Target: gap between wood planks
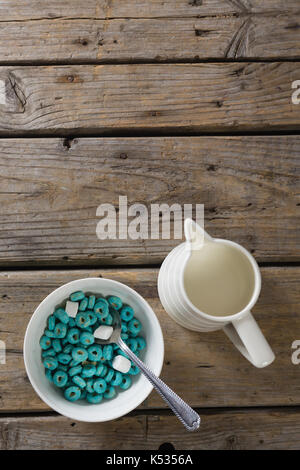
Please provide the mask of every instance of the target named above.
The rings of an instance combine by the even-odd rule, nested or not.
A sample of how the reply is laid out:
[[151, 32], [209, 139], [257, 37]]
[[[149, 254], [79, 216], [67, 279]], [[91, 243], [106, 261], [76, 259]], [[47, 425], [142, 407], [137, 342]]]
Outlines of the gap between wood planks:
[[[300, 406], [288, 405], [272, 405], [254, 406], [248, 405], [250, 406], [228, 407], [211, 407], [207, 408], [197, 407], [192, 408], [201, 416], [208, 416], [216, 414], [223, 415], [233, 413], [238, 413], [242, 412], [246, 413], [271, 411], [275, 412], [282, 411], [289, 413], [300, 412]], [[55, 411], [33, 411], [9, 412], [0, 410], [0, 419], [11, 418], [23, 418], [56, 417], [64, 417]], [[170, 408], [163, 409], [159, 408], [152, 408], [150, 409], [141, 410], [137, 409], [124, 416], [125, 417], [152, 416], [175, 416]], [[71, 420], [73, 418], [67, 418]]]
[[187, 65], [194, 64], [221, 63], [283, 63], [285, 62], [300, 63], [300, 56], [296, 56], [294, 57], [286, 57], [246, 58], [237, 58], [233, 59], [224, 57], [225, 58], [203, 58], [193, 57], [186, 59], [187, 58], [169, 59], [164, 58], [158, 59], [153, 59], [133, 58], [132, 60], [124, 59], [102, 59], [97, 60], [83, 59], [43, 60], [22, 60], [18, 61], [4, 60], [0, 60], [0, 66], [20, 66], [24, 67], [43, 66], [70, 66], [91, 65], [89, 66], [98, 65], [162, 65], [166, 64], [170, 65], [183, 64]]
[[103, 132], [96, 132], [93, 130], [82, 130], [77, 132], [72, 129], [63, 129], [60, 133], [59, 129], [56, 133], [42, 131], [37, 134], [36, 131], [27, 131], [11, 134], [7, 134], [0, 130], [0, 139], [44, 139], [59, 138], [63, 139], [63, 145], [68, 148], [71, 148], [72, 140], [76, 139], [93, 138], [109, 139], [110, 138], [128, 138], [167, 137], [173, 138], [178, 137], [244, 137], [251, 136], [255, 137], [264, 136], [284, 136], [291, 135], [296, 136], [300, 135], [300, 123], [299, 125], [299, 129], [275, 130], [256, 130], [256, 129], [245, 131], [214, 131], [212, 132], [187, 130], [183, 131], [179, 128], [173, 128], [163, 129], [159, 128], [145, 129], [136, 129], [132, 130], [119, 128]]
[[[160, 268], [161, 264], [139, 264], [97, 265], [96, 263], [87, 265], [85, 264], [65, 264], [51, 265], [43, 264], [39, 265], [35, 264], [31, 266], [30, 264], [24, 265], [23, 264], [17, 265], [0, 265], [0, 272], [11, 272], [34, 271], [66, 271], [91, 270], [99, 269], [99, 271], [104, 270], [110, 269], [117, 270], [143, 270], [147, 269], [151, 270]], [[290, 261], [284, 262], [275, 261], [273, 262], [257, 262], [260, 268], [293, 267], [300, 267], [300, 261]], [[101, 272], [98, 277], [102, 277]]]
[[[249, 15], [254, 16], [272, 17], [276, 14], [278, 14], [278, 10], [260, 11], [252, 12], [245, 9], [241, 9], [237, 12], [233, 12], [209, 14], [198, 14], [182, 16], [171, 15], [159, 16], [112, 16], [106, 15], [101, 17], [89, 16], [74, 16], [74, 17], [62, 15], [52, 16], [46, 16], [34, 18], [13, 19], [5, 20], [0, 20], [0, 23], [26, 23], [46, 21], [58, 21], [56, 20], [74, 21], [89, 20], [98, 22], [120, 20], [154, 20], [158, 21], [187, 19], [191, 20], [208, 19], [239, 18], [249, 17]], [[299, 11], [282, 11], [282, 15], [292, 14], [297, 15]]]

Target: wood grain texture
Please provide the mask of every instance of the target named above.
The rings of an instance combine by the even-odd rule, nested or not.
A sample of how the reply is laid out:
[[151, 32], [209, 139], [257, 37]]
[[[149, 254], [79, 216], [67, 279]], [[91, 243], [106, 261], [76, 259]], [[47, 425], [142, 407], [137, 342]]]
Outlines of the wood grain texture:
[[77, 61], [94, 62], [128, 62], [145, 60], [150, 61], [165, 61], [211, 59], [256, 58], [265, 59], [300, 58], [300, 15], [279, 16], [277, 11], [271, 16], [254, 15], [240, 16], [220, 16], [193, 18], [141, 18], [111, 19], [106, 20], [63, 18], [2, 22], [0, 32], [0, 63], [15, 64], [19, 62], [56, 62], [73, 63]]
[[57, 449], [62, 450], [140, 450], [144, 449], [155, 450], [166, 442], [173, 445], [176, 450], [280, 450], [299, 450], [300, 445], [299, 440], [299, 409], [277, 409], [273, 410], [263, 409], [261, 410], [213, 411], [201, 413], [202, 419], [200, 432], [192, 433], [184, 432], [182, 426], [174, 416], [132, 415], [113, 421], [105, 423], [89, 423], [75, 422], [60, 416], [34, 417], [20, 417], [0, 418], [0, 450], [19, 450], [24, 449], [36, 450], [40, 449], [47, 450]]
[[68, 132], [101, 132], [145, 130], [173, 131], [232, 131], [288, 129], [295, 129], [299, 127], [300, 107], [291, 103], [291, 83], [299, 77], [300, 67], [299, 63], [237, 63], [229, 64], [125, 65], [71, 66], [27, 67], [0, 67], [0, 79], [2, 83], [2, 93], [0, 101], [0, 134], [5, 135], [23, 132], [39, 133]]
[[185, 64], [137, 65], [54, 66], [32, 67], [0, 67], [0, 135], [13, 135], [27, 132], [35, 135], [40, 132], [47, 134], [58, 132], [101, 132], [103, 135], [116, 130], [130, 132], [139, 131], [181, 132], [220, 131], [224, 132], [254, 130], [296, 129], [299, 127], [300, 107], [291, 103], [292, 83], [300, 77], [300, 63], [276, 63]]
[[[32, 313], [41, 301], [55, 288], [71, 280], [101, 275], [127, 284], [145, 297], [158, 316], [163, 331], [165, 343], [165, 354], [162, 378], [185, 400], [195, 407], [238, 407], [287, 405], [291, 406], [300, 404], [299, 366], [292, 364], [291, 359], [293, 341], [299, 338], [300, 325], [299, 312], [300, 297], [299, 288], [300, 268], [262, 268], [262, 293], [253, 312], [263, 332], [270, 343], [276, 356], [274, 363], [263, 369], [257, 369], [241, 356], [222, 331], [211, 333], [198, 333], [187, 330], [179, 326], [164, 312], [157, 295], [157, 277], [158, 271], [153, 269], [52, 271], [1, 272], [0, 277], [0, 340], [5, 341], [7, 351], [6, 364], [0, 366], [0, 412], [11, 412], [48, 411], [47, 407], [36, 395], [25, 373], [22, 354], [22, 346], [25, 330]], [[148, 399], [141, 405], [140, 409], [166, 408], [165, 404], [156, 392], [152, 392]]]
[[169, 251], [181, 241], [173, 239], [173, 230], [169, 240], [158, 239], [98, 240], [95, 228], [102, 217], [96, 216], [97, 206], [107, 202], [119, 210], [119, 195], [128, 195], [128, 206], [138, 202], [147, 206], [149, 218], [149, 238], [151, 234], [150, 226], [151, 204], [194, 204], [205, 204], [205, 228], [214, 237], [231, 239], [244, 245], [260, 261], [299, 261], [299, 229], [298, 192], [300, 138], [296, 136], [252, 137], [129, 138], [105, 139], [89, 138], [69, 140], [57, 139], [0, 139], [0, 174], [1, 178], [0, 199], [0, 266], [28, 265], [78, 265], [95, 264], [100, 265], [153, 264], [161, 262]]
[[50, 19], [57, 19], [62, 17], [73, 18], [91, 18], [95, 19], [128, 18], [137, 18], [194, 17], [232, 15], [245, 15], [250, 13], [279, 14], [300, 12], [299, 2], [296, 0], [272, 0], [272, 2], [265, 0], [163, 0], [86, 0], [84, 3], [79, 0], [66, 0], [62, 2], [58, 0], [48, 0], [46, 7], [44, 2], [40, 0], [29, 0], [25, 3], [21, 0], [2, 0], [0, 4], [0, 10], [1, 18], [8, 20], [16, 20], [20, 21], [45, 18]]

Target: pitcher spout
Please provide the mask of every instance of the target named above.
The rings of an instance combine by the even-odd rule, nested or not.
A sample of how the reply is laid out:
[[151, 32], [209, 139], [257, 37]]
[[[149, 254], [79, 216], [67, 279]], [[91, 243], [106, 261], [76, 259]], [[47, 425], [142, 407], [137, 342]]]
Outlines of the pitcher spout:
[[186, 240], [191, 250], [197, 249], [201, 249], [204, 243], [211, 242], [214, 240], [201, 226], [191, 219], [187, 218], [184, 222], [184, 232]]

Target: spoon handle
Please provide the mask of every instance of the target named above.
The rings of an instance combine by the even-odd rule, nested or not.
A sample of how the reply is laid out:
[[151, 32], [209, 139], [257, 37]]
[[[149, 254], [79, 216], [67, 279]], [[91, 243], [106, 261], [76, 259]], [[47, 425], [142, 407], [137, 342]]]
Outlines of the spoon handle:
[[138, 358], [120, 338], [118, 344], [123, 351], [139, 368], [147, 378], [153, 386], [166, 402], [178, 418], [184, 425], [188, 431], [193, 431], [199, 428], [200, 424], [200, 416], [185, 402], [173, 391], [159, 378]]

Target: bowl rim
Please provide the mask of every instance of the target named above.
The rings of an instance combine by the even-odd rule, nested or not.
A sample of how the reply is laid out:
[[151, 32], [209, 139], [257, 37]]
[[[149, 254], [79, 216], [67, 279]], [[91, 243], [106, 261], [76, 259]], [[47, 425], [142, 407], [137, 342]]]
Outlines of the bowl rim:
[[155, 325], [156, 332], [159, 336], [159, 340], [161, 347], [161, 353], [157, 363], [156, 374], [159, 377], [161, 373], [163, 365], [165, 348], [164, 347], [164, 340], [162, 330], [158, 319], [154, 311], [148, 302], [136, 291], [127, 285], [118, 281], [107, 278], [91, 277], [74, 280], [61, 285], [49, 293], [38, 305], [31, 316], [26, 328], [23, 344], [23, 359], [27, 375], [33, 388], [39, 397], [52, 409], [63, 416], [82, 422], [104, 422], [116, 419], [126, 415], [138, 407], [149, 395], [153, 389], [153, 385], [147, 380], [147, 387], [144, 387], [142, 395], [143, 395], [133, 406], [129, 406], [123, 413], [117, 412], [109, 417], [85, 419], [80, 418], [71, 413], [65, 412], [55, 405], [52, 400], [45, 396], [45, 395], [40, 389], [31, 373], [31, 372], [27, 357], [29, 353], [28, 335], [34, 321], [43, 305], [47, 303], [56, 292], [72, 284], [79, 284], [83, 281], [96, 281], [100, 283], [103, 281], [111, 283], [124, 289], [134, 295], [140, 302], [146, 306]]

